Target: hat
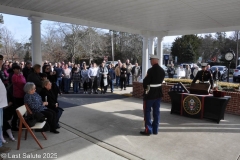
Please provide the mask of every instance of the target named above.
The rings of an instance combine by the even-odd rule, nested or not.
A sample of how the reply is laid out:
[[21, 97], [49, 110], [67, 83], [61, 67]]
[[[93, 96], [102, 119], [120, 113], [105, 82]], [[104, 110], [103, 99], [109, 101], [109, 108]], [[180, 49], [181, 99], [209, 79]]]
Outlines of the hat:
[[15, 69], [20, 69], [22, 68], [18, 65], [13, 65], [12, 67], [13, 71]]
[[0, 60], [3, 60], [3, 55], [0, 55]]
[[150, 57], [150, 61], [152, 59], [158, 59], [159, 61], [159, 57], [156, 55], [151, 55]]
[[201, 67], [206, 67], [208, 64], [209, 63], [201, 63]]

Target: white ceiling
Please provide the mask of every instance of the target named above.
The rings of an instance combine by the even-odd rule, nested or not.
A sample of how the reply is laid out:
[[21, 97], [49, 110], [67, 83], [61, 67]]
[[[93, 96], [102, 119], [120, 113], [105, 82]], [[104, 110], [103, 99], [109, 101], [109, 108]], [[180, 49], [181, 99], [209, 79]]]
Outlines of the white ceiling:
[[141, 34], [147, 31], [154, 35], [178, 35], [196, 33], [203, 33], [221, 31], [225, 31], [240, 30], [240, 0], [0, 0], [0, 12], [10, 14], [28, 17], [33, 16], [37, 16], [41, 17], [45, 20], [57, 21], [84, 25], [102, 28]]

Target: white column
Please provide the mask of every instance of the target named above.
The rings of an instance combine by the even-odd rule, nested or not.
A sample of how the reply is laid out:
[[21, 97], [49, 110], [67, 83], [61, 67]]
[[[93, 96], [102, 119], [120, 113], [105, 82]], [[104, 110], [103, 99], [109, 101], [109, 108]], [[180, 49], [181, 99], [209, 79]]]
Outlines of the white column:
[[161, 66], [163, 63], [163, 46], [162, 42], [163, 38], [162, 36], [158, 36], [157, 50], [157, 54], [159, 58], [159, 65]]
[[34, 64], [38, 64], [42, 65], [42, 61], [41, 44], [41, 20], [43, 20], [39, 17], [32, 16], [28, 18], [31, 22], [32, 26], [32, 63]]
[[[149, 40], [149, 59], [150, 57], [152, 55], [154, 55], [154, 47], [155, 37], [150, 37]], [[148, 68], [151, 68], [151, 65], [150, 60], [148, 60]]]
[[148, 58], [149, 60], [148, 53], [148, 38], [147, 36], [143, 36], [143, 45], [142, 60], [142, 79], [145, 77], [148, 69]]

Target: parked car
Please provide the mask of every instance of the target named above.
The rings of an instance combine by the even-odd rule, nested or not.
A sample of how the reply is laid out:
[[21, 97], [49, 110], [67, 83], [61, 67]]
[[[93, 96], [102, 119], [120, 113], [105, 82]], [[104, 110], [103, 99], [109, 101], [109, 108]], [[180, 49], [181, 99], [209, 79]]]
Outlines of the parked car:
[[227, 79], [228, 75], [228, 68], [225, 66], [213, 66], [209, 69], [211, 69], [213, 73], [217, 70], [216, 69], [217, 67], [220, 72], [220, 76], [221, 74], [220, 80], [223, 81], [226, 79]]
[[236, 82], [236, 80], [240, 81], [240, 65], [238, 66], [237, 67], [234, 71], [233, 76], [233, 82]]
[[118, 61], [107, 61], [106, 64], [107, 67], [111, 62], [114, 66], [119, 63], [118, 62]]

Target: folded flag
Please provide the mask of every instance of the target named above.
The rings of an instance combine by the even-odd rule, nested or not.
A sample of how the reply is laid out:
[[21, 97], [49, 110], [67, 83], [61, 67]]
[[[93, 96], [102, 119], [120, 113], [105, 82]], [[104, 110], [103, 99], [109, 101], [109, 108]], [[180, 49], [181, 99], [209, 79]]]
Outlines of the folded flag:
[[183, 93], [189, 93], [189, 92], [184, 85], [180, 82], [176, 84], [171, 87], [170, 91], [173, 91]]

